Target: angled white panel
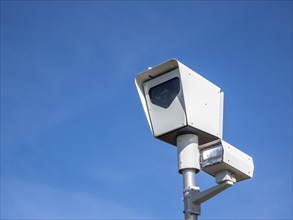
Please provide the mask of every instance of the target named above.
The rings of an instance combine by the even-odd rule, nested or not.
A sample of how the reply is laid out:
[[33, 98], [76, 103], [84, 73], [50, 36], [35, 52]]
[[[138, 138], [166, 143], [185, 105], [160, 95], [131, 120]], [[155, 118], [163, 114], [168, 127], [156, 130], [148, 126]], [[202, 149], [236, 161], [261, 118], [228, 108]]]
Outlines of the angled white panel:
[[250, 178], [253, 176], [254, 168], [253, 161], [252, 157], [246, 154], [230, 144], [223, 140], [221, 140], [224, 151], [223, 162], [234, 168], [234, 169], [239, 171], [243, 177], [244, 178]]
[[163, 63], [156, 66], [137, 75], [135, 79], [135, 82], [138, 92], [144, 111], [149, 124], [151, 130], [153, 134], [155, 134], [154, 133], [150, 119], [150, 114], [149, 116], [147, 105], [144, 88], [143, 89], [143, 84], [148, 81], [160, 76], [168, 72], [177, 68], [178, 68], [178, 64], [177, 60], [173, 59]]
[[189, 125], [207, 133], [215, 136], [222, 139], [222, 132], [223, 110], [223, 93], [220, 88], [215, 85], [198, 74], [194, 71], [187, 67], [182, 64], [179, 65], [183, 87], [184, 99], [185, 99], [187, 115], [188, 125]]

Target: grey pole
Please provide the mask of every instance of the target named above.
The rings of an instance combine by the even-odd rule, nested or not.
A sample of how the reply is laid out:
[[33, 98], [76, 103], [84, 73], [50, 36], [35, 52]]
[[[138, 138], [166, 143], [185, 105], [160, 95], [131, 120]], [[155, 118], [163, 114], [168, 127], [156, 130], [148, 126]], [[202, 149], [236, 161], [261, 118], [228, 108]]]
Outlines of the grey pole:
[[191, 168], [189, 169], [185, 169], [182, 171], [183, 179], [183, 189], [186, 189], [192, 187], [190, 186], [195, 186], [195, 169], [191, 169]]
[[189, 189], [194, 186], [195, 186], [195, 170], [193, 169], [185, 169], [182, 171], [183, 179], [183, 185], [184, 211], [184, 219], [187, 220], [196, 220], [198, 219], [198, 215], [192, 212], [193, 209], [192, 204], [191, 197], [189, 194]]
[[195, 175], [200, 169], [199, 153], [198, 144], [198, 137], [193, 134], [183, 134], [185, 135], [178, 136], [177, 139], [178, 161], [178, 167], [179, 173], [183, 174], [183, 185], [184, 207], [184, 212], [185, 220], [197, 220], [199, 213], [195, 211], [195, 209], [191, 200], [191, 196], [189, 194], [191, 188], [198, 188], [195, 186], [196, 182]]

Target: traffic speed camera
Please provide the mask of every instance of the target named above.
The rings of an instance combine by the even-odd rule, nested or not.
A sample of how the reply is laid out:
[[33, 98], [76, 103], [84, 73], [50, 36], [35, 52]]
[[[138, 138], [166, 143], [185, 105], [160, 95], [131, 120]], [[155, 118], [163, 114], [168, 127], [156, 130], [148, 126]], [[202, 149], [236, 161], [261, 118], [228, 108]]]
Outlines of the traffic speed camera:
[[159, 139], [168, 143], [176, 146], [176, 139], [179, 135], [186, 134], [197, 134], [200, 144], [204, 144], [222, 138], [223, 110], [223, 101], [224, 95], [220, 88], [215, 85], [175, 59], [173, 59], [140, 73], [136, 78], [136, 84], [138, 91], [149, 125], [154, 136]]
[[[177, 147], [178, 157], [178, 170], [183, 176], [184, 214], [186, 219], [196, 219], [200, 212], [200, 204], [220, 193], [235, 183], [252, 177], [254, 171], [253, 158], [222, 140], [223, 126], [223, 115], [224, 95], [221, 89], [209, 81], [175, 59], [173, 59], [145, 71], [136, 76], [135, 81], [139, 96], [150, 127], [154, 137], [166, 142]], [[195, 186], [194, 178], [196, 173], [202, 170], [214, 177], [217, 185], [201, 192], [199, 187]]]

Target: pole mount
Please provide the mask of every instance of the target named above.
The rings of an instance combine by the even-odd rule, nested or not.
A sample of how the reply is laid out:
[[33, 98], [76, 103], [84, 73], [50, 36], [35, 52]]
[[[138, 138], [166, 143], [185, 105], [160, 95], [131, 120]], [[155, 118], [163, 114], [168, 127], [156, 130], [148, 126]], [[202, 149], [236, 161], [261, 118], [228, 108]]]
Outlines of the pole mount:
[[234, 184], [235, 183], [231, 180], [226, 180], [211, 188], [205, 190], [201, 192], [199, 191], [199, 187], [193, 186], [195, 187], [190, 187], [184, 191], [184, 204], [185, 208], [184, 213], [185, 215], [188, 214], [187, 216], [192, 216], [192, 215], [196, 218], [189, 218], [192, 219], [197, 219], [197, 216], [201, 214], [201, 203], [202, 203], [215, 196], [220, 193]]
[[215, 196], [220, 193], [234, 184], [235, 183], [229, 180], [228, 180], [224, 182], [222, 182], [222, 183], [210, 188], [205, 190], [201, 192], [192, 188], [190, 188], [189, 193], [189, 194], [191, 198], [191, 202], [195, 205], [201, 204], [202, 203]]

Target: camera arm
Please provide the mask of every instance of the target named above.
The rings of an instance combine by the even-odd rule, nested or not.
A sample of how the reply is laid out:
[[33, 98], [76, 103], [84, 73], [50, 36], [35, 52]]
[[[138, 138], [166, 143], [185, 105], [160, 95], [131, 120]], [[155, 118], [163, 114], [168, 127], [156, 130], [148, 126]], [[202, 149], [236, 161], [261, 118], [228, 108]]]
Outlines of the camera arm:
[[228, 171], [226, 171], [219, 173], [216, 177], [216, 182], [219, 184], [215, 186], [200, 192], [199, 187], [195, 186], [191, 186], [187, 189], [184, 190], [184, 198], [185, 206], [187, 209], [183, 212], [187, 212], [191, 214], [200, 215], [201, 211], [200, 204], [215, 196], [223, 191], [233, 185], [236, 181], [233, 174]]
[[192, 203], [199, 204], [200, 204], [215, 196], [220, 193], [234, 184], [232, 181], [227, 180], [227, 181], [224, 182], [213, 187], [200, 192], [199, 191], [197, 187], [191, 187], [189, 190], [189, 194], [191, 198]]

